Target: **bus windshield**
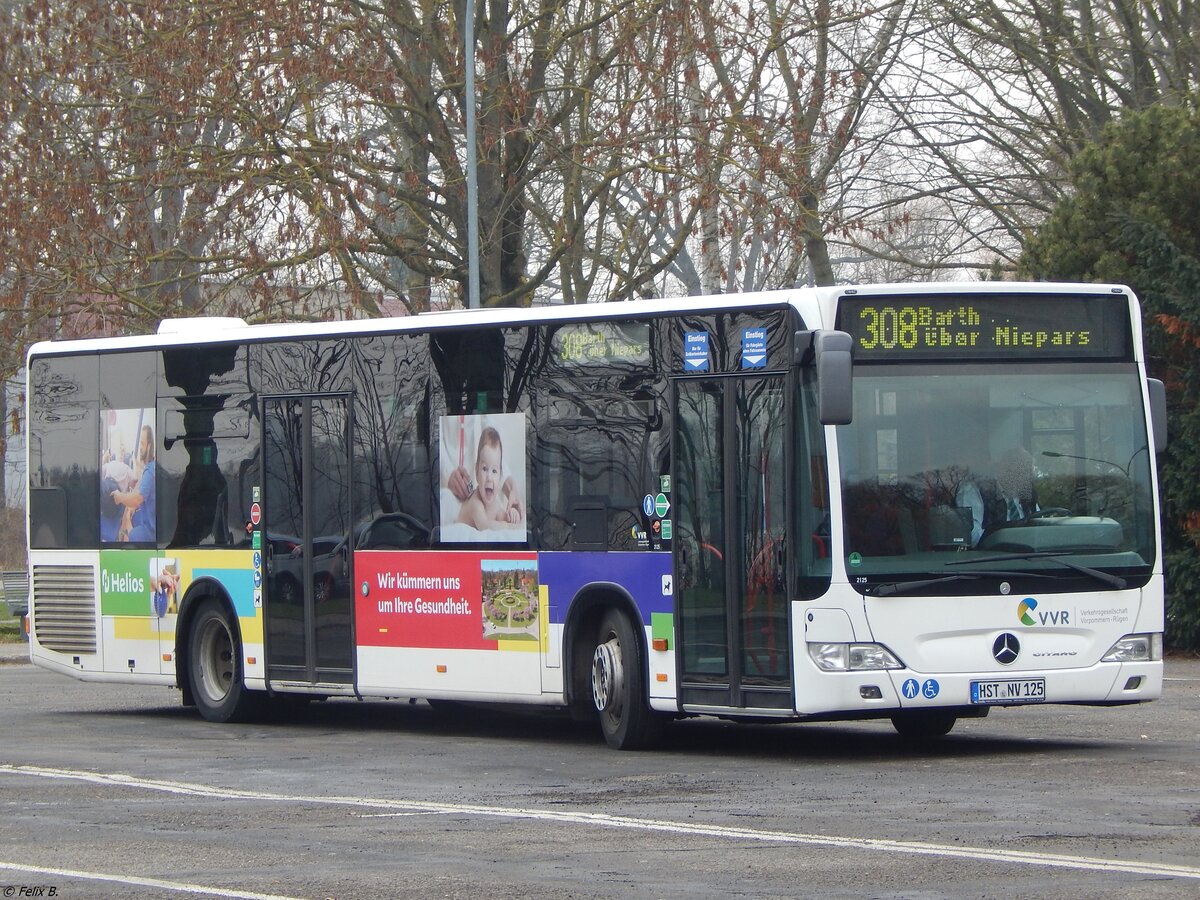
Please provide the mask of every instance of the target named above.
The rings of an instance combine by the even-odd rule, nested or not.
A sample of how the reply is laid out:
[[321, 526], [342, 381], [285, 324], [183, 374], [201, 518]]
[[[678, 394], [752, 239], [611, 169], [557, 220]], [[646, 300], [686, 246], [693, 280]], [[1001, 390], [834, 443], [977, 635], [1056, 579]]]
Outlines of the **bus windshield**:
[[1140, 381], [1133, 363], [860, 366], [855, 372], [854, 423], [838, 428], [846, 567], [851, 581], [860, 591], [882, 595], [920, 591], [941, 594], [981, 593], [981, 579], [998, 579], [1019, 590], [1062, 591], [1143, 585], [1149, 577], [1155, 554], [1149, 449]]

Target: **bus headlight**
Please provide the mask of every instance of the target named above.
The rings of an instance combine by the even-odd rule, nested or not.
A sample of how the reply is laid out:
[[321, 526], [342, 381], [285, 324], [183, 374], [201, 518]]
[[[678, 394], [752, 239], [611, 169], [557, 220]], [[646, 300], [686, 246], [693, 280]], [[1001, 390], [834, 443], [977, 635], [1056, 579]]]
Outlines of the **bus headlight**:
[[1162, 659], [1162, 633], [1147, 633], [1127, 635], [1118, 640], [1101, 659], [1106, 662], [1127, 662], [1156, 661]]
[[824, 671], [860, 671], [904, 668], [901, 662], [887, 649], [880, 644], [868, 643], [808, 643], [809, 655], [817, 666]]

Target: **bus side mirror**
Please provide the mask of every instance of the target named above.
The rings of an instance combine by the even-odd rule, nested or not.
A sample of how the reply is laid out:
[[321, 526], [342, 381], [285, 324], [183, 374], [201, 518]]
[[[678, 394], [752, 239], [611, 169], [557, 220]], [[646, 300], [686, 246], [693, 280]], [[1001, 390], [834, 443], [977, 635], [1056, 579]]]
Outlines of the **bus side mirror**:
[[818, 411], [821, 425], [838, 425], [849, 424], [852, 420], [852, 351], [853, 341], [850, 335], [844, 332], [828, 330], [795, 332], [795, 361], [802, 366], [815, 362], [817, 373]]
[[1150, 416], [1152, 428], [1153, 448], [1156, 453], [1162, 452], [1166, 448], [1168, 441], [1166, 396], [1164, 383], [1159, 379], [1147, 378], [1147, 384], [1150, 407]]

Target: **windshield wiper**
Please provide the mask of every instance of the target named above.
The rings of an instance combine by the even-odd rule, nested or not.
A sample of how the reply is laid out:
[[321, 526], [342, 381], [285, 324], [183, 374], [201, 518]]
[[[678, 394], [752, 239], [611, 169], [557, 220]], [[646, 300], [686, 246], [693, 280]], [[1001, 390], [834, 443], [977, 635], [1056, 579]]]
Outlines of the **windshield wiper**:
[[[1031, 551], [1029, 552], [1014, 552], [994, 555], [970, 560], [947, 562], [945, 566], [956, 566], [974, 563], [984, 563], [1025, 559], [1054, 558], [1062, 565], [1073, 570], [1086, 575], [1116, 589], [1123, 589], [1127, 587], [1127, 581], [1123, 578], [1101, 570], [1079, 564], [1063, 558], [1064, 556], [1071, 555], [1071, 551]], [[1021, 573], [1030, 575], [1034, 573]]]
[[874, 585], [868, 592], [875, 596], [889, 596], [895, 594], [908, 592], [943, 583], [964, 580], [976, 580], [982, 576], [978, 574], [973, 573], [969, 574], [958, 574], [914, 581], [904, 582], [893, 582]]
[[969, 573], [960, 573], [928, 579], [898, 582], [888, 582], [875, 585], [867, 592], [874, 596], [888, 596], [916, 591], [928, 587], [944, 583], [963, 580], [976, 580], [987, 577], [1013, 578], [1017, 577], [1054, 578], [1054, 576], [1045, 573], [1006, 571], [974, 571]]

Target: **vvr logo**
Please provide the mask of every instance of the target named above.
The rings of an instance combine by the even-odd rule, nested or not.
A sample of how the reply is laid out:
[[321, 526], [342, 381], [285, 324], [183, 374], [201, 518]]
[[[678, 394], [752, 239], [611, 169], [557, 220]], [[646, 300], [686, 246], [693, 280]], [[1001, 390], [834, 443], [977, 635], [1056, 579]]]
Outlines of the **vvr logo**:
[[1026, 597], [1018, 605], [1017, 614], [1021, 623], [1027, 626], [1042, 625], [1069, 625], [1069, 610], [1057, 610], [1045, 611], [1036, 614], [1036, 619], [1034, 613], [1038, 606], [1038, 602], [1034, 598]]

